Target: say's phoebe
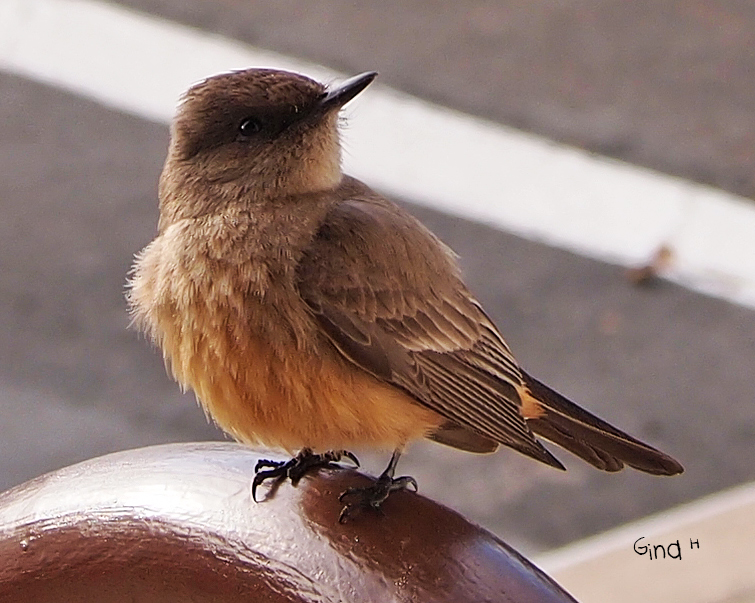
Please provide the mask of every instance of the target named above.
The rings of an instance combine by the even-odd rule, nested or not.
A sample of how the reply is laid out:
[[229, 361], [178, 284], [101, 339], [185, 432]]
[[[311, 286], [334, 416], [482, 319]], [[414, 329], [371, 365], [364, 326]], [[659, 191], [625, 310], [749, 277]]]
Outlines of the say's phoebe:
[[128, 300], [135, 320], [160, 345], [176, 381], [192, 390], [220, 427], [240, 441], [301, 451], [288, 463], [259, 462], [252, 491], [267, 477], [289, 477], [295, 481], [309, 468], [340, 459], [348, 448], [369, 445], [394, 451], [391, 462], [374, 486], [347, 494], [343, 517], [359, 506], [377, 507], [393, 490], [416, 484], [410, 477], [394, 479], [395, 464], [407, 442], [424, 437], [470, 452], [494, 452], [500, 443], [557, 468], [564, 466], [534, 438], [534, 433], [560, 445], [601, 470], [616, 471], [627, 465], [652, 474], [673, 475], [684, 470], [676, 460], [602, 421], [527, 374], [516, 361], [501, 334], [463, 282], [453, 252], [407, 212], [341, 171], [338, 110], [374, 81], [376, 72], [361, 74], [332, 89], [299, 74], [264, 69], [252, 69], [213, 76], [191, 88], [183, 98], [172, 126], [170, 147], [159, 185], [160, 217], [157, 237], [136, 257]]

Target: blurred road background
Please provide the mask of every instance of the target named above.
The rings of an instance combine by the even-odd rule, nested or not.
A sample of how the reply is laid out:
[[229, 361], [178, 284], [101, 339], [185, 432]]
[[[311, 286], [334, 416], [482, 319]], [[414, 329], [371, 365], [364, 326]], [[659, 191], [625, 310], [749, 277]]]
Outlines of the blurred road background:
[[[593, 151], [751, 197], [755, 194], [755, 6], [749, 2], [629, 2], [606, 0], [587, 2], [345, 2], [158, 0], [125, 0], [119, 4], [268, 49], [315, 61], [348, 73], [377, 69], [382, 83], [435, 102]], [[570, 470], [560, 473], [507, 451], [481, 458], [425, 444], [414, 446], [399, 469], [418, 478], [422, 492], [468, 515], [526, 553], [540, 552], [755, 478], [755, 311], [723, 300], [706, 297], [662, 280], [644, 288], [631, 285], [623, 269], [541, 245], [468, 221], [415, 206], [414, 212], [459, 254], [469, 286], [476, 292], [527, 369], [587, 408], [678, 458], [688, 469], [682, 477], [664, 480], [628, 471], [608, 476], [556, 451]], [[123, 290], [133, 255], [153, 237], [157, 219], [156, 184], [168, 141], [167, 127], [100, 106], [97, 102], [0, 71], [0, 422], [0, 490], [39, 474], [101, 453], [156, 443], [223, 438], [206, 420], [190, 395], [182, 395], [166, 377], [160, 356], [128, 326]], [[388, 458], [366, 455], [368, 471], [379, 472]]]

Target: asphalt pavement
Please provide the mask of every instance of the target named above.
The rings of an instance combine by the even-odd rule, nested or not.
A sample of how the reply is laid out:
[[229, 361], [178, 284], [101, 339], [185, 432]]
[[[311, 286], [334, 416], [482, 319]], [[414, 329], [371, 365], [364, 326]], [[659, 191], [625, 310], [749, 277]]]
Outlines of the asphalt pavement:
[[[752, 147], [755, 130], [754, 84], [745, 76], [754, 65], [755, 10], [747, 3], [566, 3], [322, 2], [318, 3], [149, 0], [132, 0], [121, 3], [264, 47], [319, 61], [349, 73], [378, 69], [384, 82], [419, 96], [599, 152], [748, 195], [755, 194]], [[555, 450], [569, 469], [563, 474], [508, 451], [481, 458], [427, 443], [412, 448], [399, 469], [418, 478], [422, 492], [468, 515], [526, 553], [541, 551], [755, 478], [755, 311], [659, 281], [643, 288], [630, 283], [623, 268], [593, 261], [421, 207], [413, 211], [460, 255], [468, 286], [477, 294], [527, 370], [601, 416], [678, 458], [688, 470], [678, 478], [658, 478], [627, 471], [609, 476]], [[182, 394], [165, 375], [161, 356], [128, 325], [123, 286], [134, 254], [154, 236], [157, 216], [156, 183], [168, 140], [167, 127], [102, 107], [93, 101], [0, 72], [0, 398], [0, 489], [96, 454], [154, 443], [224, 438], [207, 421], [190, 394]], [[379, 472], [388, 458], [366, 454], [368, 471]]]

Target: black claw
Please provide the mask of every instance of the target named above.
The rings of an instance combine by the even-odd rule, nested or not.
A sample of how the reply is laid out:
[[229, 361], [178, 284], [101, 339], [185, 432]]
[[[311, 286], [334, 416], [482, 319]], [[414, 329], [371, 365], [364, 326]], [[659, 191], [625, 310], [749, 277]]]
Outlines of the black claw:
[[276, 468], [286, 463], [282, 461], [273, 461], [264, 459], [260, 459], [256, 464], [254, 469], [255, 473], [259, 472], [262, 468]]
[[394, 480], [391, 491], [403, 489], [409, 489], [408, 487], [411, 485], [414, 492], [418, 492], [418, 486], [417, 482], [413, 477], [409, 476], [403, 476]]
[[359, 461], [353, 453], [344, 450], [330, 451], [320, 454], [314, 454], [310, 448], [304, 448], [293, 458], [286, 462], [266, 460], [262, 459], [257, 462], [255, 468], [255, 476], [252, 483], [251, 491], [253, 499], [257, 503], [256, 492], [258, 486], [268, 479], [283, 480], [287, 478], [291, 480], [292, 484], [296, 485], [305, 474], [313, 469], [332, 465], [345, 457], [353, 462], [359, 468]]
[[252, 484], [251, 491], [253, 500], [257, 503], [256, 492], [257, 488], [265, 479], [272, 478], [277, 478], [281, 476], [275, 469], [268, 471], [259, 471], [256, 469], [257, 472], [254, 477]]
[[[356, 512], [369, 509], [383, 512], [380, 505], [389, 497], [392, 492], [411, 488], [416, 492], [418, 488], [417, 482], [413, 477], [405, 476], [393, 479], [390, 475], [382, 474], [373, 485], [364, 487], [352, 487], [347, 489], [339, 495], [339, 502], [346, 502], [339, 516], [339, 523], [343, 523]], [[344, 501], [350, 497], [354, 498], [353, 502]]]
[[339, 524], [343, 524], [353, 512], [353, 508], [352, 507], [347, 505], [343, 507], [339, 515], [339, 516], [338, 520]]
[[354, 464], [356, 468], [360, 468], [360, 463], [358, 459], [354, 454], [349, 451], [342, 451], [343, 456], [351, 460]]
[[360, 488], [353, 487], [349, 487], [344, 491], [340, 494], [338, 498], [339, 502], [343, 502], [343, 499], [358, 490], [360, 490]]

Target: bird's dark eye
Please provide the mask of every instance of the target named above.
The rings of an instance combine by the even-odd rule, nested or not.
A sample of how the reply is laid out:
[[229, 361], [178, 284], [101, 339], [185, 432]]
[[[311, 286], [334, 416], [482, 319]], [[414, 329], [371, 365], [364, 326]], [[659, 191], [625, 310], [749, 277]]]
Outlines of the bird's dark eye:
[[262, 128], [262, 125], [259, 119], [252, 117], [247, 117], [240, 122], [239, 129], [239, 133], [243, 136], [250, 137], [260, 132]]

